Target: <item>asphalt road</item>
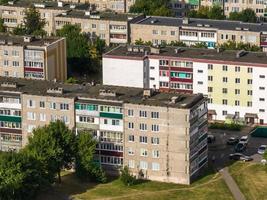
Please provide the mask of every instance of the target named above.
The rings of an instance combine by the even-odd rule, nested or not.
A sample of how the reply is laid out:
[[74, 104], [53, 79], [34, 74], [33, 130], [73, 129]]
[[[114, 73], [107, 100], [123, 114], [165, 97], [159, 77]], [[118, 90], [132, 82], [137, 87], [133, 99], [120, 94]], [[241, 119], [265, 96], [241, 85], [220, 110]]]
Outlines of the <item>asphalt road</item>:
[[[230, 164], [229, 159], [229, 154], [234, 153], [236, 153], [234, 149], [235, 145], [227, 145], [227, 140], [232, 136], [236, 136], [240, 138], [242, 135], [246, 135], [248, 133], [240, 132], [236, 132], [220, 130], [210, 130], [209, 133], [210, 134], [214, 135], [216, 137], [216, 141], [210, 144], [209, 145], [209, 160], [211, 161], [213, 157], [215, 157], [215, 161], [213, 163], [215, 167], [219, 170], [226, 166]], [[253, 158], [253, 162], [260, 162], [262, 159], [262, 155], [259, 155], [257, 152], [259, 146], [264, 144], [267, 145], [267, 138], [263, 138], [249, 137], [249, 140], [248, 145], [246, 149], [243, 153], [245, 155], [252, 156]]]

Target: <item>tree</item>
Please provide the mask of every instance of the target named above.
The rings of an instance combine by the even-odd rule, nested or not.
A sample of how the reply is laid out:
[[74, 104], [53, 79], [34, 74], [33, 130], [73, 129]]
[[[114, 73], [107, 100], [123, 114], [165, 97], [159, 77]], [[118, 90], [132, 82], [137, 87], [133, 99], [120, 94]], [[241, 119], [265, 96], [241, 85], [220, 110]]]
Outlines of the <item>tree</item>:
[[172, 42], [167, 45], [169, 46], [173, 46], [186, 47], [186, 44], [184, 42], [180, 41], [170, 41]]
[[0, 199], [19, 200], [24, 200], [33, 199], [36, 194], [40, 189], [48, 184], [48, 183], [44, 177], [44, 173], [42, 170], [41, 163], [35, 159], [33, 157], [21, 152], [20, 153], [12, 152], [3, 152], [0, 156]]
[[240, 12], [231, 12], [229, 16], [230, 21], [231, 20], [235, 20], [244, 22], [248, 22], [253, 23], [257, 22], [257, 17], [255, 11], [249, 8], [246, 9]]
[[217, 5], [215, 5], [212, 7], [211, 8], [208, 13], [208, 18], [210, 19], [214, 19], [221, 20], [225, 19], [225, 17], [223, 13], [223, 8], [222, 10], [221, 6]]
[[223, 13], [223, 9], [219, 5], [215, 5], [211, 7], [211, 8], [207, 6], [200, 6], [200, 7], [197, 11], [193, 10], [189, 11], [187, 15], [189, 17], [196, 18], [213, 19], [221, 20], [225, 19], [225, 17]]
[[29, 138], [29, 142], [26, 148], [27, 153], [35, 158], [42, 163], [43, 168], [47, 171], [46, 178], [52, 183], [56, 174], [57, 174], [59, 184], [61, 181], [61, 175], [60, 173], [62, 168], [69, 168], [74, 161], [75, 143], [75, 135], [68, 129], [64, 123], [59, 120], [55, 122], [52, 122], [47, 126], [35, 129], [33, 132], [33, 137]]
[[124, 185], [129, 186], [136, 184], [137, 180], [136, 177], [131, 174], [128, 167], [126, 166], [125, 165], [123, 169], [121, 169], [120, 179]]
[[240, 20], [240, 16], [239, 12], [238, 12], [234, 11], [236, 12], [231, 12], [229, 15], [229, 20], [233, 20], [237, 21]]
[[2, 33], [6, 32], [6, 28], [4, 24], [4, 21], [1, 17], [0, 19], [0, 32]]
[[207, 44], [204, 42], [200, 42], [196, 43], [190, 47], [197, 48], [208, 48]]
[[249, 43], [237, 42], [229, 40], [229, 41], [226, 42], [218, 46], [221, 48], [227, 50], [238, 50], [255, 51], [261, 51], [261, 48], [256, 45], [253, 45]]
[[130, 7], [130, 12], [133, 13], [143, 13], [147, 15], [166, 16], [174, 16], [173, 12], [172, 11], [169, 7], [170, 3], [170, 0], [136, 0], [135, 4], [134, 5]]
[[24, 23], [19, 25], [13, 30], [13, 34], [18, 35], [31, 35], [42, 36], [42, 37], [46, 35], [46, 32], [44, 31], [44, 27], [46, 23], [44, 19], [42, 19], [39, 11], [33, 6], [29, 7], [31, 8], [25, 9], [25, 12]]
[[106, 182], [106, 177], [104, 172], [99, 164], [95, 162], [94, 158], [95, 150], [97, 142], [92, 136], [89, 132], [82, 132], [78, 134], [77, 138], [77, 142], [76, 163], [76, 173], [79, 178], [86, 180], [88, 179], [103, 183]]

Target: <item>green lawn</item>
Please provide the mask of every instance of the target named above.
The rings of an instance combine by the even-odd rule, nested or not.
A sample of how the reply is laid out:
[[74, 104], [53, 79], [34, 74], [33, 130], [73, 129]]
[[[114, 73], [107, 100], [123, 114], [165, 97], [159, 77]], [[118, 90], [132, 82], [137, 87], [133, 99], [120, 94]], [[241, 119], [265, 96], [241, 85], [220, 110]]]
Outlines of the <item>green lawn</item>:
[[238, 162], [229, 167], [229, 171], [233, 177], [236, 181], [240, 188], [240, 189], [248, 200], [263, 200], [267, 199], [267, 171], [266, 173], [267, 166], [259, 165], [261, 164], [249, 163], [244, 163]]
[[119, 180], [113, 180], [108, 183], [104, 184], [83, 183], [78, 180], [72, 173], [64, 173], [61, 185], [56, 185], [49, 191], [42, 194], [38, 198], [38, 200], [62, 200], [67, 198], [65, 197], [71, 197], [78, 200], [89, 200], [106, 199], [129, 200], [136, 200], [140, 199], [145, 200], [169, 200], [173, 199], [180, 200], [215, 200], [233, 200], [232, 196], [225, 183], [219, 174], [211, 174], [204, 177], [194, 183], [190, 186], [179, 185], [175, 184], [155, 182], [149, 181], [133, 186], [129, 187], [124, 186]]

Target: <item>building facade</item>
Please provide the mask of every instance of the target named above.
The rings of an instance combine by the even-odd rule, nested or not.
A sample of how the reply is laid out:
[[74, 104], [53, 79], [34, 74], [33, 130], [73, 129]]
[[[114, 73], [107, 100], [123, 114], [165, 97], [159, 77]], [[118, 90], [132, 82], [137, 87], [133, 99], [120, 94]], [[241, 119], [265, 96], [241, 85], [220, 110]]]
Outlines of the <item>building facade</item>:
[[129, 166], [132, 172], [140, 178], [168, 182], [190, 184], [207, 163], [207, 100], [200, 94], [196, 95], [173, 93], [163, 93], [135, 88], [125, 87], [78, 85], [73, 85], [37, 80], [30, 80], [0, 77], [0, 134], [1, 138], [0, 149], [4, 151], [13, 150], [18, 150], [25, 146], [34, 129], [44, 126], [56, 120], [62, 120], [74, 133], [78, 134], [82, 131], [89, 131], [99, 143], [98, 143], [95, 155], [96, 159], [108, 173], [117, 174], [123, 166]]
[[[179, 18], [149, 16], [137, 22], [131, 23], [131, 43], [134, 43], [141, 38], [144, 42], [149, 41], [154, 45], [169, 44], [176, 42], [183, 42], [189, 46], [194, 45], [198, 43], [205, 43], [208, 48], [214, 48], [228, 41], [233, 41], [238, 42], [247, 43], [261, 47], [265, 52], [267, 48], [266, 43], [266, 35], [267, 23], [243, 23], [238, 21], [216, 20], [199, 19]], [[145, 32], [142, 30], [147, 30]]]
[[30, 79], [51, 80], [55, 79], [61, 81], [65, 81], [67, 78], [67, 72], [66, 49], [66, 43], [65, 38], [53, 38], [41, 39], [29, 36], [11, 36], [2, 34], [0, 37], [0, 76], [9, 77], [13, 77]]
[[[141, 46], [120, 46], [109, 52], [103, 56], [103, 83], [110, 85], [146, 88], [150, 88], [158, 90], [171, 92], [202, 93], [208, 97], [208, 104], [211, 120], [224, 120], [228, 117], [232, 117], [240, 119], [248, 123], [267, 124], [266, 90], [267, 86], [266, 84], [267, 70], [266, 53], [258, 53], [239, 51], [226, 51], [206, 49], [180, 48], [168, 47], [161, 49], [150, 48]], [[116, 77], [118, 73], [121, 78]], [[136, 80], [133, 83], [132, 79]]]

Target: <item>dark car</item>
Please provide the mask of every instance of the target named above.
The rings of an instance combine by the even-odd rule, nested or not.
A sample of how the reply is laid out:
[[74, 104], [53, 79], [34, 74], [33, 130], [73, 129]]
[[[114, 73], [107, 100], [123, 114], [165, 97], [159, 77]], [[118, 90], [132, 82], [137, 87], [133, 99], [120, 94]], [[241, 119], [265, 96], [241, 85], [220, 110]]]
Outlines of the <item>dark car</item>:
[[240, 140], [236, 137], [230, 137], [227, 141], [228, 146], [229, 145], [233, 145], [238, 143], [239, 141]]
[[207, 139], [208, 143], [211, 143], [215, 141], [216, 139], [214, 135], [208, 134]]
[[235, 151], [238, 152], [243, 152], [246, 148], [246, 143], [241, 143], [239, 142], [235, 147]]
[[229, 157], [229, 159], [234, 160], [238, 160], [246, 162], [248, 161], [252, 161], [254, 159], [252, 157], [244, 155], [245, 154], [239, 153], [233, 153], [235, 154], [230, 154]]

